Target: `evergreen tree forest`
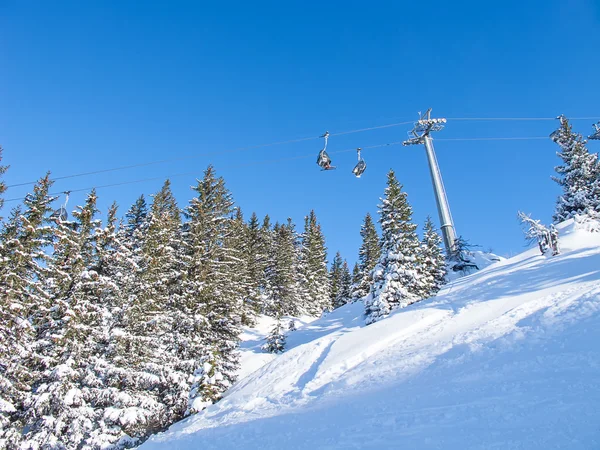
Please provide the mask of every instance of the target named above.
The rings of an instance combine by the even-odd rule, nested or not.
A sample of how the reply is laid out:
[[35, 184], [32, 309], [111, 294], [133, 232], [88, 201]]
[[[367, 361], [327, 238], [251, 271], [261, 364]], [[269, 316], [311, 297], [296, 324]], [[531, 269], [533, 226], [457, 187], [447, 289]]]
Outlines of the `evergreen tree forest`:
[[[51, 195], [52, 181], [49, 174], [40, 179], [25, 200], [2, 221], [0, 232], [0, 398], [0, 448], [17, 449], [130, 448], [182, 418], [217, 401], [236, 380], [241, 327], [253, 324], [260, 313], [279, 318], [267, 351], [280, 352], [285, 344], [281, 316], [320, 315], [323, 311], [344, 304], [349, 296], [350, 276], [347, 265], [342, 263], [333, 296], [324, 237], [314, 211], [307, 213], [303, 231], [298, 232], [291, 220], [273, 224], [268, 216], [261, 220], [254, 213], [246, 221], [221, 177], [209, 166], [193, 189], [193, 197], [183, 208], [176, 203], [169, 180], [148, 200], [141, 195], [120, 219], [117, 204], [110, 207], [102, 224], [95, 190], [67, 217], [56, 214], [56, 198]], [[6, 185], [0, 182], [0, 196]], [[0, 176], [8, 168], [0, 166]]]

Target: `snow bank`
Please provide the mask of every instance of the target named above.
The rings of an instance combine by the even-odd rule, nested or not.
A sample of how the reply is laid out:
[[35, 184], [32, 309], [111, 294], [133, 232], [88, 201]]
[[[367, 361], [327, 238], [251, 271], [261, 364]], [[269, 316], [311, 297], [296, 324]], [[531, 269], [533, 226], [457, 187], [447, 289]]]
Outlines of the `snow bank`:
[[537, 247], [451, 283], [436, 297], [393, 313], [386, 319], [365, 328], [360, 304], [347, 305], [289, 335], [288, 351], [260, 367], [238, 382], [221, 402], [151, 438], [141, 448], [145, 450], [186, 449], [303, 449], [494, 448], [503, 449], [600, 448], [600, 234], [581, 230], [571, 221], [560, 226], [562, 255], [550, 258], [540, 256]]

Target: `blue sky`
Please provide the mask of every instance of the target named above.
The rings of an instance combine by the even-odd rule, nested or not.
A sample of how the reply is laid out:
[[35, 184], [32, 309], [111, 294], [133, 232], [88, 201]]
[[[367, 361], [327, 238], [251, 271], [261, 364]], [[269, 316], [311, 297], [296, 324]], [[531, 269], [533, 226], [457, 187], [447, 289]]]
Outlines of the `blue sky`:
[[[209, 163], [214, 165], [248, 218], [252, 210], [282, 222], [291, 216], [300, 229], [304, 215], [314, 208], [323, 227], [331, 254], [338, 250], [353, 263], [360, 242], [359, 229], [366, 211], [375, 215], [387, 172], [392, 167], [408, 193], [418, 224], [429, 214], [438, 219], [424, 151], [421, 147], [392, 146], [363, 151], [369, 169], [359, 180], [350, 173], [357, 158], [352, 151], [331, 155], [338, 171], [320, 172], [314, 161], [322, 143], [318, 139], [231, 153], [235, 148], [341, 132], [417, 119], [417, 112], [432, 106], [434, 115], [449, 118], [446, 129], [436, 135], [436, 149], [458, 233], [472, 242], [506, 256], [520, 251], [525, 244], [515, 215], [520, 209], [549, 222], [559, 188], [549, 179], [558, 160], [550, 140], [508, 141], [453, 141], [460, 138], [547, 136], [557, 124], [553, 121], [452, 121], [465, 117], [600, 117], [598, 80], [600, 37], [600, 5], [596, 0], [475, 2], [214, 2], [0, 1], [0, 143], [4, 148], [4, 162], [11, 165], [5, 179], [9, 185], [39, 178], [48, 170], [59, 176], [157, 160], [196, 156], [143, 167], [57, 181], [54, 192], [183, 173], [170, 179], [182, 208], [193, 195], [189, 188]], [[412, 126], [406, 125], [332, 137], [328, 148], [331, 152], [401, 141]], [[161, 179], [99, 190], [101, 212], [115, 199], [124, 212], [140, 193], [149, 195], [161, 188]], [[593, 120], [574, 121], [576, 131], [589, 134]], [[27, 187], [9, 189], [5, 198], [22, 197]], [[69, 208], [83, 201], [84, 193], [73, 194]], [[600, 143], [593, 142], [589, 150], [598, 152]]]

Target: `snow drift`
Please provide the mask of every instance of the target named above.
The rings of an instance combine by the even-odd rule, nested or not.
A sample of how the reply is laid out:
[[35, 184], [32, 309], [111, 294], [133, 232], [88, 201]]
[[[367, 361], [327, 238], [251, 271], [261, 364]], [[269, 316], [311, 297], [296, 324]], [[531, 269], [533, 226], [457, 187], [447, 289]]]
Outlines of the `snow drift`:
[[562, 255], [550, 258], [542, 257], [536, 248], [449, 284], [434, 298], [413, 305], [365, 328], [362, 304], [347, 305], [314, 322], [306, 324], [288, 337], [288, 351], [277, 357], [262, 358], [265, 364], [239, 381], [220, 402], [156, 435], [140, 447], [145, 450], [188, 449], [301, 449], [496, 448], [501, 449], [600, 448], [600, 234], [579, 230], [571, 220], [560, 227]]

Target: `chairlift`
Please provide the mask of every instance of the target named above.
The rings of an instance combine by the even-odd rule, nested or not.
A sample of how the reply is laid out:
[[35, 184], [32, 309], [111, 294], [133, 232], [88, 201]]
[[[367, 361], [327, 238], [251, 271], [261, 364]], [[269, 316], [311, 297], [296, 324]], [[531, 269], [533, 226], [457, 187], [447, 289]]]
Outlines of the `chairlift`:
[[353, 168], [352, 172], [358, 179], [363, 174], [367, 167], [366, 163], [363, 158], [362, 160], [361, 153], [361, 148], [357, 149], [358, 162], [354, 168]]
[[593, 134], [588, 137], [588, 139], [593, 140], [600, 140], [600, 120], [597, 124], [593, 124], [595, 131]]
[[331, 159], [326, 151], [329, 134], [327, 131], [325, 134], [320, 137], [325, 138], [324, 147], [319, 153], [317, 160], [317, 164], [324, 170], [330, 170], [336, 168], [331, 165]]
[[50, 219], [54, 220], [58, 223], [67, 221], [68, 217], [67, 208], [66, 210], [67, 204], [69, 199], [70, 191], [64, 191], [63, 194], [65, 194], [65, 203], [60, 208], [56, 210], [51, 214]]

